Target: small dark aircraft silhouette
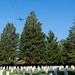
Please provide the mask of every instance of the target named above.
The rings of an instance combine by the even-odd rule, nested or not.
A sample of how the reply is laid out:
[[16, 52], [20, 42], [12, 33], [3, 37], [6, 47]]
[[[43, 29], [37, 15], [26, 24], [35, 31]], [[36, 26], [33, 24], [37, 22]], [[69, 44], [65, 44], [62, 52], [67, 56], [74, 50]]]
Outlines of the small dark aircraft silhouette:
[[20, 21], [24, 20], [24, 19], [20, 17], [21, 18], [16, 19]]

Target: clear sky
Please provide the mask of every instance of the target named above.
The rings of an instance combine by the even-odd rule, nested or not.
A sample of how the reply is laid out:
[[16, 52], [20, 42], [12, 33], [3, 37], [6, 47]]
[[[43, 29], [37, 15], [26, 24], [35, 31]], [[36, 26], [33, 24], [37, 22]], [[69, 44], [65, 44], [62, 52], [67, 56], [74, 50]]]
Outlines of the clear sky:
[[[68, 31], [73, 24], [72, 24], [74, 16], [75, 16], [75, 0], [0, 0], [0, 32], [1, 34], [3, 30], [7, 23], [10, 22], [14, 24], [16, 28], [17, 32], [21, 34], [22, 31], [24, 27], [25, 22], [26, 18], [32, 10], [35, 12], [38, 19], [38, 22], [39, 20], [42, 24], [42, 31], [47, 35], [50, 29], [51, 30], [54, 32], [54, 33], [57, 38], [58, 36], [58, 40], [64, 39], [68, 36], [69, 32]], [[25, 19], [25, 20], [21, 21], [18, 21], [17, 18], [18, 18], [21, 17]]]

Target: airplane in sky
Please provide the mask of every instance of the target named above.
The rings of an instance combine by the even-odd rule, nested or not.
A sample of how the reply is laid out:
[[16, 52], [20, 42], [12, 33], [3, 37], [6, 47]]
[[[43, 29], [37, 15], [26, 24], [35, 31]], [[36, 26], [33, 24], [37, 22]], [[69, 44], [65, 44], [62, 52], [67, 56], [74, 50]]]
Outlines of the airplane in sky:
[[25, 20], [24, 19], [20, 17], [21, 18], [17, 18], [17, 20], [21, 21]]

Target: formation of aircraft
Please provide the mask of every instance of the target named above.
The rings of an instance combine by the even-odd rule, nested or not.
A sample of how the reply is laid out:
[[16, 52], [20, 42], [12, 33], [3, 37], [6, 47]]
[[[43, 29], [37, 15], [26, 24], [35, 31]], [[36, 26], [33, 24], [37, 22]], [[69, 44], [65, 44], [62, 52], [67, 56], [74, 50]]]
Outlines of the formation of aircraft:
[[21, 18], [17, 18], [17, 20], [21, 21], [25, 20], [24, 19], [20, 17]]

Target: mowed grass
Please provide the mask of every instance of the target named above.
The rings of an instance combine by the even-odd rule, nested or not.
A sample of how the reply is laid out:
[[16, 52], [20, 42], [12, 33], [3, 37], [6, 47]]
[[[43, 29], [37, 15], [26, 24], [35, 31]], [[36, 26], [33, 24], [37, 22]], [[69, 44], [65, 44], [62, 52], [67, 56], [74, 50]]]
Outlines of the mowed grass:
[[[28, 71], [25, 70], [25, 74], [22, 74], [21, 70], [20, 69], [17, 75], [30, 75], [30, 70]], [[3, 75], [6, 75], [6, 72], [9, 71], [10, 73], [10, 75], [15, 75], [16, 74], [16, 70], [12, 71], [14, 72], [12, 74], [9, 69], [5, 70], [3, 73]], [[48, 71], [48, 74], [45, 73], [43, 69], [41, 69], [41, 74], [44, 75], [49, 75], [49, 73], [53, 73], [53, 75], [54, 75], [54, 71]], [[68, 70], [68, 75], [75, 75], [74, 71], [70, 68]], [[60, 72], [59, 71], [57, 75], [64, 75], [64, 70], [66, 69], [62, 69]], [[33, 74], [34, 75], [38, 75], [38, 69], [36, 68]]]

